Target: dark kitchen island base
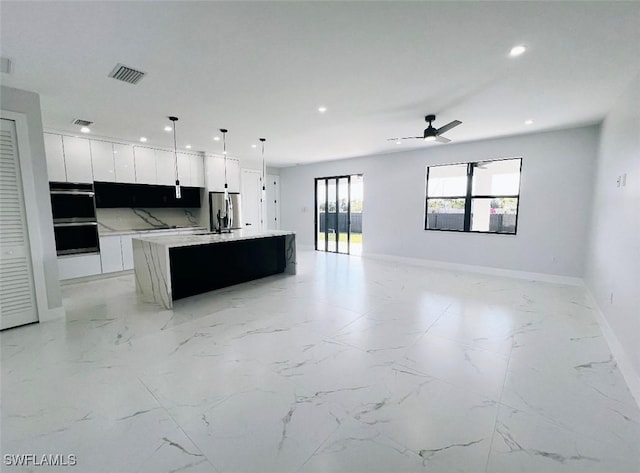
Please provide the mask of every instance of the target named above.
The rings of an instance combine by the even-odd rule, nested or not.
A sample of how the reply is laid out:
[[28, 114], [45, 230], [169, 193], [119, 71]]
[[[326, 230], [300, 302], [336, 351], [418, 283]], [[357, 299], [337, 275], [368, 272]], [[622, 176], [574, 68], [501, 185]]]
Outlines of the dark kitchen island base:
[[186, 297], [284, 272], [286, 263], [285, 254], [285, 236], [279, 236], [268, 238], [233, 241], [225, 243], [169, 248], [171, 275], [172, 299], [177, 300]]
[[255, 232], [240, 230], [232, 233], [222, 234], [179, 235], [136, 238], [132, 239], [136, 290], [145, 300], [157, 303], [168, 309], [173, 308], [173, 301], [179, 299], [248, 281], [280, 273], [296, 274], [296, 246], [294, 233], [285, 231], [269, 231]]

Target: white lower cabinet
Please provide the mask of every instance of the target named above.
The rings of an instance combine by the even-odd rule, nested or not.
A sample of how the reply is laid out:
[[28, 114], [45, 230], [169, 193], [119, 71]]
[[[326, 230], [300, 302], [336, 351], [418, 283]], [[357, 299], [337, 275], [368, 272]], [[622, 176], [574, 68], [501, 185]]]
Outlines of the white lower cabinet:
[[102, 272], [101, 263], [101, 258], [100, 254], [90, 254], [88, 255], [70, 255], [58, 257], [58, 263], [59, 279], [64, 280], [100, 274]]
[[102, 272], [104, 274], [123, 270], [123, 261], [121, 245], [121, 236], [104, 236], [100, 238], [100, 253]]
[[119, 238], [121, 238], [122, 262], [123, 266], [123, 270], [130, 270], [134, 268], [133, 260], [132, 239], [137, 235], [123, 235]]

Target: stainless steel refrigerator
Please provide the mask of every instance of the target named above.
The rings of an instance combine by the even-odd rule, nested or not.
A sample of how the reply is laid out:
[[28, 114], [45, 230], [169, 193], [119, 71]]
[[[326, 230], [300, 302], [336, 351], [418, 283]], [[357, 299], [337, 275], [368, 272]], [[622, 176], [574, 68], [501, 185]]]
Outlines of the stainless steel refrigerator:
[[241, 215], [241, 197], [239, 193], [233, 193], [229, 192], [225, 200], [225, 192], [209, 192], [209, 199], [210, 221], [210, 230], [218, 232], [221, 231], [228, 231], [236, 229], [240, 229], [243, 227]]

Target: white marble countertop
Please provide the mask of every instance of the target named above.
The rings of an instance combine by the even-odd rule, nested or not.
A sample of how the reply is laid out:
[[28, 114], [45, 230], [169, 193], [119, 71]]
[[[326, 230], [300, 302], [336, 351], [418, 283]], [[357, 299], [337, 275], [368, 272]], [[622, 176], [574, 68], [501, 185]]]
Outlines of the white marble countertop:
[[231, 233], [218, 233], [196, 234], [146, 236], [136, 237], [135, 239], [140, 240], [168, 248], [201, 245], [205, 244], [220, 243], [251, 239], [256, 239], [290, 235], [295, 235], [294, 231], [274, 230], [259, 231], [251, 230], [235, 230]]
[[209, 230], [205, 227], [191, 226], [184, 226], [186, 227], [164, 228], [152, 228], [152, 227], [144, 229], [115, 230], [110, 230], [102, 228], [99, 228], [99, 235], [104, 237], [109, 236], [117, 236], [122, 235], [154, 233], [160, 234], [164, 232], [192, 231], [205, 232]]

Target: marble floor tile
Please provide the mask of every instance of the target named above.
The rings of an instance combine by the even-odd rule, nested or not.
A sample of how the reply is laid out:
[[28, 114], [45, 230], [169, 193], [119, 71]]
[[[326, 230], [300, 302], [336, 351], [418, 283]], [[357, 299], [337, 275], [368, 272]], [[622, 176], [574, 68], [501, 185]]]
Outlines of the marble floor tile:
[[640, 473], [640, 412], [609, 350], [583, 288], [427, 268], [390, 261], [299, 251], [296, 276], [278, 275], [177, 301], [171, 311], [139, 300], [131, 274], [62, 286], [67, 319], [0, 331], [0, 449], [2, 454], [75, 454], [78, 467], [2, 466], [2, 472], [79, 471], [89, 473], [241, 472], [246, 473], [329, 472], [604, 472]]

